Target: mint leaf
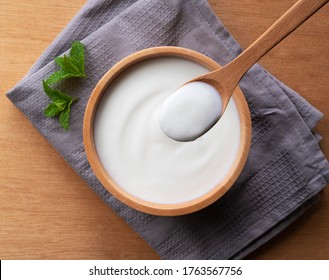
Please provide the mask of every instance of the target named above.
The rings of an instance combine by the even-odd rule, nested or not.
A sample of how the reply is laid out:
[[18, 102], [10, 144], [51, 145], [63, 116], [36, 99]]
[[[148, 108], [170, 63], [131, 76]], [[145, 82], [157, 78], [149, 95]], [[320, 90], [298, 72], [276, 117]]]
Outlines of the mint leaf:
[[82, 73], [85, 77], [84, 64], [84, 45], [81, 43], [77, 41], [74, 41], [72, 44], [70, 54], [71, 59], [78, 68], [81, 74]]
[[63, 57], [55, 57], [55, 61], [62, 69], [50, 75], [46, 81], [49, 84], [53, 84], [67, 78], [76, 77], [86, 77], [84, 66], [84, 45], [78, 41], [74, 41], [71, 46], [70, 55], [68, 56], [64, 55]]
[[62, 127], [66, 130], [69, 128], [69, 122], [70, 110], [72, 102], [73, 101], [69, 102], [69, 103], [64, 111], [62, 111], [59, 117], [59, 121]]
[[56, 72], [51, 75], [50, 75], [46, 81], [49, 84], [53, 84], [58, 82], [64, 79], [71, 78], [71, 77], [75, 77], [76, 76], [72, 76], [72, 74], [64, 72], [65, 71], [60, 70]]
[[44, 115], [48, 117], [53, 117], [59, 115], [61, 112], [60, 108], [54, 103], [50, 103], [46, 109], [45, 108]]
[[56, 64], [62, 68], [48, 77], [46, 81], [43, 81], [43, 88], [48, 97], [53, 101], [48, 105], [44, 111], [44, 115], [47, 117], [58, 117], [60, 125], [66, 130], [69, 128], [69, 121], [71, 106], [73, 102], [77, 100], [77, 98], [73, 98], [70, 96], [58, 90], [52, 88], [48, 85], [53, 84], [65, 79], [73, 77], [86, 77], [84, 66], [84, 45], [78, 41], [74, 41], [71, 46], [71, 48], [69, 56], [65, 55], [62, 57], [56, 57], [55, 60]]
[[61, 92], [55, 89], [53, 89], [48, 85], [46, 81], [43, 81], [43, 88], [48, 97], [50, 97], [52, 101], [56, 102], [57, 101], [64, 101], [64, 100], [68, 101], [72, 100], [72, 97]]
[[48, 97], [53, 101], [47, 106], [47, 107], [44, 112], [45, 117], [52, 117], [59, 116], [59, 122], [66, 131], [69, 127], [69, 116], [72, 103], [77, 100], [77, 98], [73, 98], [70, 96], [65, 94], [65, 93], [58, 91], [60, 90], [53, 89], [48, 85], [46, 81], [43, 81], [43, 88]]

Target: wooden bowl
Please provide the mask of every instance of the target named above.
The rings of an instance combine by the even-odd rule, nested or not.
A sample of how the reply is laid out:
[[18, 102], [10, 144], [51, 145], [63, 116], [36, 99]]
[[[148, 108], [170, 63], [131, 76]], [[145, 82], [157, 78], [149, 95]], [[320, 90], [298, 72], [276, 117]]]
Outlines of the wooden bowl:
[[94, 132], [93, 123], [95, 114], [100, 100], [104, 92], [110, 83], [115, 79], [117, 75], [138, 62], [153, 58], [169, 56], [182, 57], [196, 62], [206, 67], [211, 71], [221, 66], [211, 59], [197, 52], [188, 49], [175, 47], [156, 47], [154, 48], [146, 49], [133, 54], [127, 57], [118, 63], [105, 74], [98, 83], [93, 91], [86, 108], [83, 127], [83, 132], [84, 144], [87, 156], [92, 169], [99, 180], [108, 191], [123, 203], [143, 212], [156, 215], [169, 216], [181, 215], [191, 213], [199, 210], [211, 204], [221, 197], [233, 184], [239, 175], [246, 161], [249, 150], [251, 139], [251, 125], [249, 108], [243, 94], [239, 88], [236, 88], [233, 97], [239, 112], [240, 122], [240, 146], [234, 163], [229, 171], [221, 182], [207, 193], [195, 199], [181, 203], [171, 204], [163, 204], [147, 201], [134, 196], [123, 189], [117, 184], [105, 170], [98, 156], [94, 141]]

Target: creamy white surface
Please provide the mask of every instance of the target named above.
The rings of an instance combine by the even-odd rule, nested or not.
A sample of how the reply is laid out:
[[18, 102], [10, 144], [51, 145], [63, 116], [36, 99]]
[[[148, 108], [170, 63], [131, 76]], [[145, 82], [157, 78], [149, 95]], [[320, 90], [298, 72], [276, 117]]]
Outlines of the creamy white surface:
[[219, 120], [222, 109], [222, 100], [220, 95], [214, 87], [206, 83], [197, 81], [189, 83], [179, 88], [164, 101], [161, 107], [159, 117], [159, 123], [160, 127], [167, 136], [175, 140], [184, 142], [195, 140], [206, 132]]
[[165, 204], [178, 203], [194, 199], [208, 192], [222, 180], [232, 165], [238, 150], [240, 139], [240, 125], [238, 112], [234, 100], [232, 99], [220, 121], [203, 136], [192, 142], [178, 142], [167, 137], [160, 128], [158, 119], [161, 106], [165, 99], [184, 83], [191, 79], [210, 71], [194, 62], [179, 57], [163, 57], [149, 60], [139, 63], [123, 73], [108, 87], [99, 104], [94, 121], [94, 139], [97, 152], [104, 168], [120, 187], [135, 196], [148, 201]]

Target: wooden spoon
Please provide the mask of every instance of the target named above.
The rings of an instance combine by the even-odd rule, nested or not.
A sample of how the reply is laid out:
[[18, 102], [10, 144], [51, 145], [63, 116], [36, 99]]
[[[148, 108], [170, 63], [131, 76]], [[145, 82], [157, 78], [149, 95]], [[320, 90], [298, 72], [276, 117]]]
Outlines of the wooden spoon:
[[[195, 135], [189, 139], [185, 139], [182, 141], [192, 141], [206, 132], [216, 123], [223, 114], [234, 91], [243, 75], [247, 72], [247, 70], [276, 45], [293, 31], [324, 5], [329, 1], [329, 0], [299, 0], [284, 14], [264, 33], [242, 53], [239, 56], [222, 68], [198, 77], [191, 80], [184, 85], [194, 82], [204, 82], [211, 85], [220, 93], [222, 100], [222, 109], [217, 120], [207, 128], [199, 135]], [[165, 133], [170, 137], [181, 142], [181, 139], [177, 139]]]

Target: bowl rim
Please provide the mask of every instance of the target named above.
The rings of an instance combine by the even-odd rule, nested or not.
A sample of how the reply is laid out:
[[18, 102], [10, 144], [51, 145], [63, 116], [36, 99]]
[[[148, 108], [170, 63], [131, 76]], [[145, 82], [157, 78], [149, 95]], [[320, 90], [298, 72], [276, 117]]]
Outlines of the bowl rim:
[[249, 108], [241, 90], [238, 86], [234, 92], [233, 97], [239, 110], [240, 126], [240, 145], [234, 162], [222, 181], [209, 191], [203, 195], [192, 200], [180, 203], [169, 204], [165, 204], [150, 202], [134, 196], [119, 186], [105, 170], [98, 156], [95, 145], [93, 133], [94, 129], [94, 117], [103, 94], [109, 85], [118, 75], [131, 66], [139, 62], [158, 57], [171, 56], [182, 57], [196, 62], [206, 67], [210, 70], [213, 70], [221, 67], [219, 64], [210, 58], [198, 52], [186, 48], [167, 46], [161, 46], [141, 50], [126, 57], [120, 61], [107, 71], [99, 81], [92, 92], [86, 107], [83, 123], [83, 140], [87, 158], [92, 169], [98, 179], [109, 192], [120, 201], [129, 206], [137, 210], [150, 214], [162, 216], [174, 216], [192, 213], [202, 209], [208, 206], [217, 200], [231, 187], [238, 177], [242, 170], [246, 162], [251, 142], [251, 122]]

